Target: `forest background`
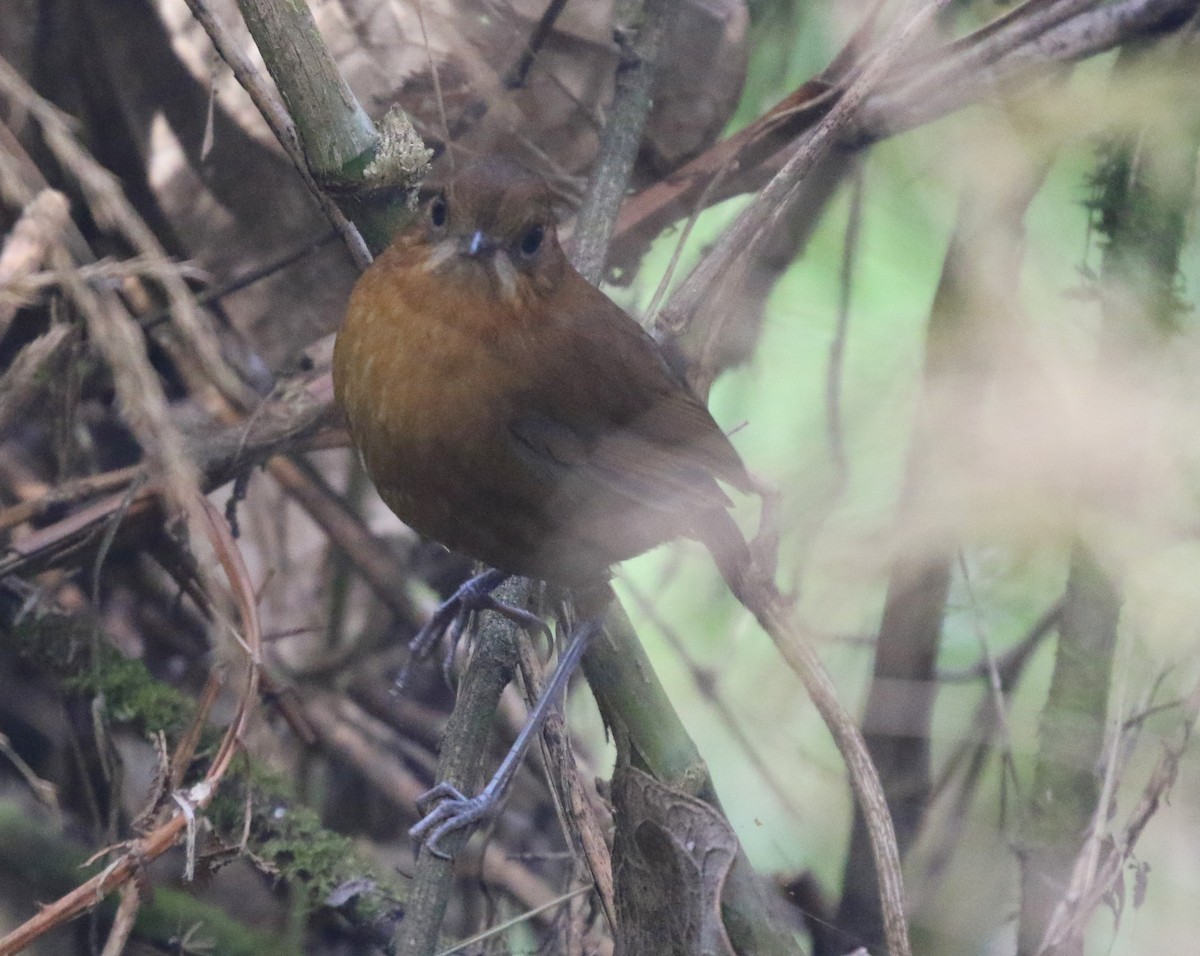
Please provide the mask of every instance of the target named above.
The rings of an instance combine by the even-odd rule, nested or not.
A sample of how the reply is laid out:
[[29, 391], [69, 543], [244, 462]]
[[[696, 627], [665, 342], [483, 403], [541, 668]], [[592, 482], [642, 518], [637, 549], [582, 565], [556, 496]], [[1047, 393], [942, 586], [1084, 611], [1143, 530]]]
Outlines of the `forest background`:
[[[0, 698], [0, 934], [0, 952], [436, 952], [495, 927], [470, 952], [883, 952], [885, 932], [868, 843], [842, 756], [797, 676], [695, 544], [674, 543], [620, 568], [616, 588], [663, 693], [635, 715], [589, 670], [567, 707], [571, 751], [537, 753], [501, 818], [451, 865], [412, 862], [416, 796], [445, 773], [454, 693], [433, 661], [393, 694], [409, 635], [470, 566], [405, 530], [374, 496], [328, 403], [328, 350], [360, 263], [406, 218], [430, 146], [435, 184], [458, 159], [500, 151], [539, 169], [563, 197], [564, 234], [613, 296], [689, 363], [689, 375], [752, 468], [779, 491], [780, 581], [874, 755], [904, 863], [908, 930], [918, 953], [1137, 953], [1185, 950], [1197, 932], [1200, 776], [1190, 735], [1200, 704], [1195, 313], [1200, 54], [1195, 0], [902, 4], [649, 0], [644, 4], [505, 2], [5, 0], [0, 40]], [[487, 774], [524, 719], [523, 691], [511, 686], [477, 737]], [[662, 830], [673, 850], [639, 856], [628, 842], [664, 806], [677, 814]], [[639, 805], [611, 776], [618, 757], [656, 778]], [[457, 686], [487, 656], [458, 651]], [[758, 503], [744, 500], [738, 518], [752, 531]], [[257, 106], [238, 80], [259, 81]]]

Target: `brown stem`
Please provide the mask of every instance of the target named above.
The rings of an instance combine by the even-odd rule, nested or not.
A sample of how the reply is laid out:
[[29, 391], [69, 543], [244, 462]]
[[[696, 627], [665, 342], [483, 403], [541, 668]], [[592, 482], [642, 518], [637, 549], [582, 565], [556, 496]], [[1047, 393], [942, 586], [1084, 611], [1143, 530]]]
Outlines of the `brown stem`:
[[[517, 656], [513, 622], [498, 614], [489, 612], [480, 615], [481, 625], [475, 633], [471, 661], [463, 674], [455, 707], [448, 722], [438, 767], [437, 781], [448, 783], [464, 793], [475, 793], [481, 774], [481, 763], [500, 696], [515, 672]], [[394, 944], [397, 956], [431, 956], [437, 949], [442, 924], [454, 876], [454, 861], [434, 855], [423, 843], [419, 849], [412, 887], [405, 916], [396, 933]], [[512, 579], [497, 589], [495, 596], [506, 603], [520, 605], [528, 594], [526, 582]], [[470, 831], [457, 830], [444, 839], [445, 848], [453, 857], [466, 841]]]

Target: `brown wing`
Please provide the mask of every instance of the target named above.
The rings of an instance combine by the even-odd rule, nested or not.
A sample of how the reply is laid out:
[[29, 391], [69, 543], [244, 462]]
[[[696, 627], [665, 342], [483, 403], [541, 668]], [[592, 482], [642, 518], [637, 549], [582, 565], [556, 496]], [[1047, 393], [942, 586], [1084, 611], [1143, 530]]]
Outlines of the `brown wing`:
[[738, 454], [709, 413], [668, 366], [654, 341], [608, 298], [573, 273], [569, 288], [570, 314], [554, 311], [558, 324], [551, 330], [537, 378], [551, 386], [529, 395], [528, 411], [509, 424], [516, 450], [526, 465], [557, 486], [565, 507], [584, 512], [622, 510], [674, 519], [657, 530], [663, 536], [685, 533], [696, 512], [728, 507], [731, 502], [716, 482], [720, 480], [747, 491], [751, 483]]

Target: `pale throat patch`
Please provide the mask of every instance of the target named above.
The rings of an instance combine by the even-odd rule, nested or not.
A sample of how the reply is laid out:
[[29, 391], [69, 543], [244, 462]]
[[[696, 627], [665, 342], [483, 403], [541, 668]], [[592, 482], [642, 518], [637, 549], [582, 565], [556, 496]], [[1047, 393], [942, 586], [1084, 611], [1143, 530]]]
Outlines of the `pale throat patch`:
[[506, 251], [498, 249], [494, 254], [492, 261], [493, 269], [505, 299], [513, 304], [517, 304], [519, 300], [517, 289], [517, 273]]
[[[517, 272], [507, 252], [502, 249], [494, 251], [487, 261], [496, 280], [502, 295], [510, 303], [517, 304], [519, 300], [517, 285]], [[422, 271], [429, 273], [436, 273], [461, 255], [459, 243], [453, 239], [444, 239], [434, 245], [421, 267]]]
[[424, 272], [436, 272], [445, 264], [456, 256], [458, 252], [457, 243], [451, 239], [445, 239], [434, 245], [432, 250], [422, 266]]

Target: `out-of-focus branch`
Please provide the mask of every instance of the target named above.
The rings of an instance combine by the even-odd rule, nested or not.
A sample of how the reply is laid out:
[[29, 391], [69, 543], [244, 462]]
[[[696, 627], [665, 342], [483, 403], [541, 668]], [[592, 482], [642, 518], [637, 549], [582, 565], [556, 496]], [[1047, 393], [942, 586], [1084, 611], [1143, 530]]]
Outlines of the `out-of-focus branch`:
[[1065, 897], [1077, 855], [1096, 810], [1100, 787], [1096, 772], [1105, 748], [1105, 726], [1121, 599], [1112, 580], [1083, 547], [1077, 546], [1072, 556], [1053, 675], [1040, 724], [1038, 757], [1025, 824], [1020, 835], [1021, 905], [1018, 929], [1018, 954], [1029, 956], [1042, 952], [1042, 942], [1056, 908]]
[[[244, 407], [250, 402], [250, 392], [224, 360], [214, 331], [196, 306], [188, 288], [177, 270], [171, 269], [161, 243], [130, 203], [116, 177], [93, 158], [76, 139], [68, 117], [34, 91], [8, 63], [0, 59], [0, 92], [36, 118], [46, 143], [58, 161], [78, 182], [91, 213], [102, 227], [118, 231], [139, 254], [167, 266], [156, 274], [170, 305], [174, 328], [209, 380], [231, 401]], [[87, 314], [80, 297], [94, 298], [77, 283], [73, 286], [68, 281], [68, 292]], [[98, 307], [111, 312], [115, 293], [110, 292], [98, 297]], [[56, 262], [56, 268], [62, 269], [69, 258], [65, 255]], [[125, 396], [124, 401], [133, 401], [133, 408], [139, 406], [135, 396]], [[134, 355], [144, 352], [139, 336]]]
[[1195, 10], [1194, 0], [1126, 0], [1105, 4], [1075, 1], [1050, 7], [1052, 12], [1059, 6], [1070, 8], [1071, 16], [1062, 20], [1052, 17], [1036, 21], [1042, 32], [1013, 28], [994, 37], [986, 36], [976, 45], [961, 45], [951, 49], [943, 67], [915, 71], [910, 81], [880, 92], [865, 105], [851, 140], [856, 145], [862, 145], [934, 120], [1014, 83], [1043, 77], [1054, 65], [1078, 61], [1130, 42], [1179, 27]]
[[344, 553], [380, 601], [390, 609], [399, 621], [406, 622], [415, 630], [421, 618], [409, 592], [411, 580], [398, 563], [394, 554], [372, 534], [360, 518], [347, 507], [342, 499], [329, 488], [320, 474], [300, 460], [276, 456], [266, 465], [270, 474], [309, 514], [323, 529], [332, 543]]
[[295, 124], [292, 117], [230, 32], [206, 0], [188, 0], [189, 6], [197, 20], [205, 30], [218, 53], [230, 67], [235, 77], [248, 94], [326, 216], [341, 237], [357, 266], [363, 270], [371, 262], [371, 256], [360, 234], [326, 193], [318, 186], [309, 169]]
[[[683, 281], [655, 322], [655, 333], [663, 341], [674, 341], [691, 325], [703, 302], [712, 295], [718, 284], [729, 279], [736, 263], [753, 257], [763, 237], [773, 225], [790, 214], [799, 184], [833, 148], [837, 137], [856, 117], [866, 97], [893, 66], [912, 40], [927, 28], [933, 17], [950, 0], [932, 0], [911, 17], [879, 50], [837, 102], [812, 131], [799, 142], [788, 162], [715, 243], [712, 249]], [[699, 395], [706, 395], [717, 372], [707, 349], [688, 356], [688, 379]], [[711, 341], [722, 337], [718, 327], [703, 333], [698, 340]], [[733, 318], [709, 314], [711, 322], [718, 325]]]
[[[1095, 894], [1108, 817], [1110, 778], [1102, 789], [1097, 770], [1105, 752], [1116, 753], [1115, 728], [1106, 734], [1122, 600], [1121, 580], [1101, 549], [1081, 535], [1073, 550], [1053, 676], [1040, 727], [1038, 763], [1020, 844], [1022, 899], [1018, 930], [1018, 953], [1068, 952], [1081, 947], [1084, 921], [1098, 901]], [[1097, 190], [1095, 227], [1106, 239], [1100, 277], [1102, 314], [1101, 355], [1112, 367], [1105, 372], [1137, 381], [1142, 375], [1140, 360], [1171, 340], [1182, 307], [1176, 293], [1186, 210], [1194, 194], [1197, 150], [1200, 146], [1200, 113], [1190, 97], [1179, 97], [1157, 105], [1137, 133], [1119, 134], [1103, 151], [1094, 180]], [[1124, 48], [1113, 71], [1118, 78], [1150, 62], [1194, 77], [1200, 50], [1194, 30], [1160, 43]], [[1185, 736], [1194, 720], [1194, 711], [1186, 716]]]
[[[283, 384], [276, 398], [267, 401], [243, 424], [207, 427], [195, 433], [185, 433], [188, 456], [200, 474], [205, 491], [218, 487], [246, 468], [281, 452], [309, 447], [344, 447], [349, 439], [343, 431], [326, 432], [323, 439], [318, 429], [332, 419], [332, 387], [328, 371]], [[122, 523], [150, 513], [163, 490], [160, 484], [149, 480], [146, 468], [134, 468], [66, 483], [64, 487], [47, 493], [45, 499], [23, 505], [10, 524], [26, 519], [60, 501], [77, 501], [118, 488], [125, 489], [85, 505], [65, 517], [12, 541], [0, 559], [0, 577], [33, 562], [42, 567], [55, 564], [94, 536], [97, 529], [119, 513]]]
[[[1016, 339], [1017, 305], [1010, 298], [1020, 286], [1025, 213], [1043, 184], [1052, 156], [1028, 155], [976, 177], [964, 193], [931, 309], [926, 342], [924, 376], [900, 497], [902, 515], [930, 508], [929, 495], [936, 495], [942, 463], [955, 457], [957, 437], [975, 434], [981, 426], [990, 385], [1007, 343]], [[890, 571], [863, 724], [865, 739], [880, 775], [896, 828], [898, 848], [903, 856], [913, 844], [929, 804], [932, 720], [937, 687], [935, 668], [958, 543], [950, 537], [933, 547], [914, 549], [899, 556]], [[857, 808], [843, 875], [843, 889], [836, 922], [850, 938], [871, 948], [882, 940], [882, 919], [874, 889], [875, 873], [864, 816]], [[953, 397], [953, 427], [949, 429], [944, 410]]]
[[572, 259], [577, 270], [594, 285], [601, 278], [614, 223], [625, 193], [642, 138], [648, 113], [656, 66], [664, 39], [678, 14], [679, 0], [646, 0], [642, 3], [617, 3], [618, 16], [627, 17], [627, 23], [618, 23], [613, 30], [620, 52], [616, 75], [614, 99], [603, 134], [599, 152], [579, 211]]
[[[45, 260], [51, 246], [60, 240], [60, 236], [69, 219], [69, 205], [63, 193], [48, 189], [37, 195], [26, 207], [6, 238], [0, 254], [0, 288], [10, 286], [37, 271]], [[20, 304], [16, 301], [0, 300], [0, 339], [4, 336]]]
[[[849, 164], [842, 155], [863, 149], [879, 140], [942, 117], [1003, 90], [1011, 93], [1016, 85], [1041, 79], [1057, 64], [1080, 60], [1143, 36], [1178, 27], [1194, 9], [1194, 0], [1120, 0], [1104, 5], [1067, 4], [1074, 17], [1040, 15], [1042, 6], [1056, 11], [1062, 4], [1027, 3], [1000, 17], [995, 28], [990, 25], [917, 60], [905, 60], [867, 96], [857, 119], [840, 130], [829, 158], [805, 178], [788, 217], [816, 221]], [[869, 29], [864, 28], [851, 40], [824, 74], [802, 85], [761, 118], [631, 198], [623, 206], [614, 233], [614, 248], [609, 258], [627, 266], [638, 259], [646, 244], [670, 225], [730, 197], [757, 190], [796, 153], [793, 143], [826, 115], [841, 96]], [[697, 345], [681, 343], [681, 352], [705, 355], [721, 369], [747, 354], [740, 342], [756, 338], [755, 332], [728, 326], [709, 328], [705, 317], [691, 334]], [[932, 70], [941, 77], [935, 84], [924, 79]], [[746, 315], [746, 307], [733, 307], [729, 314]], [[722, 294], [730, 296], [736, 283], [726, 283]], [[747, 278], [747, 297], [757, 294]], [[704, 299], [704, 313], [710, 312], [709, 299]]]
[[72, 340], [73, 327], [60, 323], [23, 347], [10, 366], [0, 377], [0, 435], [5, 432], [28, 412], [43, 392], [45, 383], [65, 360], [64, 356]]
[[151, 365], [140, 329], [114, 292], [99, 294], [74, 274], [75, 264], [61, 247], [54, 253], [54, 265], [63, 275], [66, 290], [84, 318], [90, 342], [98, 349], [111, 369], [115, 389], [125, 417], [155, 469], [161, 469], [168, 494], [176, 506], [183, 507], [199, 489], [193, 463], [185, 453], [182, 437], [168, 412], [168, 403], [160, 380]]

